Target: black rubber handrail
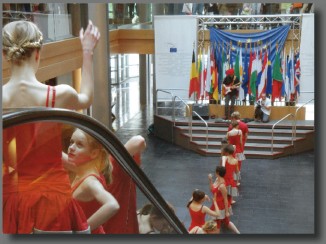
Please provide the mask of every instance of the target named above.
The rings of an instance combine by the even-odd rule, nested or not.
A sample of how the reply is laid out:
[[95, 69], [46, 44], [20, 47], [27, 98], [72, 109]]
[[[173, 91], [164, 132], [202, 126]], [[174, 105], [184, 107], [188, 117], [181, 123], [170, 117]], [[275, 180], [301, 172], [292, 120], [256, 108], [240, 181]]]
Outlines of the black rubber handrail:
[[30, 109], [3, 110], [2, 120], [3, 118], [3, 129], [4, 129], [26, 123], [35, 122], [47, 121], [65, 123], [81, 129], [88, 133], [100, 142], [110, 153], [124, 170], [134, 181], [138, 187], [154, 206], [158, 208], [176, 232], [180, 234], [187, 234], [188, 232], [184, 225], [170, 208], [167, 203], [148, 178], [142, 170], [137, 165], [132, 157], [117, 137], [101, 123], [93, 118], [83, 114], [69, 110], [64, 109], [40, 108], [28, 108]]

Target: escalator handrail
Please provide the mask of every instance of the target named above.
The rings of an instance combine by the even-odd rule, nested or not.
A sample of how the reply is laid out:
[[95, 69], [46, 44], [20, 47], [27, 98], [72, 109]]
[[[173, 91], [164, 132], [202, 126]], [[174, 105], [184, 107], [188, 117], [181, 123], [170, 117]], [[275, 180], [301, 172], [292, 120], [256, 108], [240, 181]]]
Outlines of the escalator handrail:
[[66, 123], [83, 130], [99, 141], [110, 153], [124, 170], [134, 181], [138, 187], [154, 206], [158, 208], [177, 233], [182, 234], [188, 233], [187, 230], [178, 218], [161, 195], [154, 186], [145, 174], [134, 161], [132, 157], [118, 138], [108, 129], [103, 124], [91, 117], [74, 111], [64, 109], [52, 108], [36, 108], [30, 109], [22, 109], [11, 111], [2, 115], [3, 129], [4, 129], [26, 123], [46, 121]]

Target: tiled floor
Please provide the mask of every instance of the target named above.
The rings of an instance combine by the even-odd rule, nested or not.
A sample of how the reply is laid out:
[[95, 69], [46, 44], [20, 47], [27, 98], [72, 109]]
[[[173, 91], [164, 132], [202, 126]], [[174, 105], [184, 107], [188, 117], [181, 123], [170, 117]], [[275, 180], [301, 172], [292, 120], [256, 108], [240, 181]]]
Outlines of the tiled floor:
[[[233, 207], [233, 214], [230, 219], [238, 228], [242, 234], [313, 234], [315, 229], [314, 222], [314, 201], [315, 197], [314, 186], [314, 173], [315, 157], [314, 152], [301, 153], [303, 154], [273, 160], [257, 159], [249, 159], [243, 162], [241, 173], [242, 177], [239, 196], [236, 203]], [[136, 106], [139, 100], [135, 94], [134, 86], [130, 83], [129, 87], [134, 87], [131, 93], [125, 86], [123, 90], [124, 98], [124, 104], [116, 104], [117, 123], [115, 127], [117, 136], [122, 142], [126, 142], [132, 135], [140, 134], [146, 138], [147, 148], [143, 155], [142, 166], [143, 170], [165, 199], [175, 206], [177, 216], [188, 228], [190, 220], [186, 204], [195, 188], [201, 189], [210, 194], [208, 186], [207, 173], [213, 173], [219, 158], [202, 156], [169, 143], [149, 134], [147, 128], [153, 121], [153, 108], [142, 108], [138, 104], [138, 109], [132, 110], [128, 105]], [[222, 233], [231, 233], [225, 229]]]

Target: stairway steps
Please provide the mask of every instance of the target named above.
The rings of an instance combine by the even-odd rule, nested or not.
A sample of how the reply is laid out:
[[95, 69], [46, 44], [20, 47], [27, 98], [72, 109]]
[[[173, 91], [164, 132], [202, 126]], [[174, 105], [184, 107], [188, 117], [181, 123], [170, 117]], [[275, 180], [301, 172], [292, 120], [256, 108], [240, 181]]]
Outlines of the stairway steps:
[[[246, 143], [245, 147], [245, 151], [248, 150], [255, 148], [259, 150], [270, 149], [271, 147], [271, 143]], [[208, 140], [207, 145], [209, 148], [216, 148], [220, 149], [221, 148], [221, 144], [219, 142], [213, 141], [209, 141]], [[274, 149], [283, 149], [287, 147], [289, 147], [292, 145], [284, 144], [280, 144], [274, 143], [273, 146]], [[190, 143], [192, 143], [200, 147], [201, 148], [205, 148], [206, 146], [206, 141], [193, 141]]]
[[[271, 129], [267, 128], [258, 128], [252, 129], [254, 128], [250, 129], [249, 128], [249, 133], [252, 134], [271, 134]], [[217, 134], [222, 133], [226, 134], [228, 130], [226, 129], [228, 128], [214, 127], [208, 127], [208, 133], [213, 134], [211, 133]], [[274, 128], [274, 135], [279, 134], [277, 135], [281, 135], [292, 134], [292, 129], [284, 129]], [[199, 132], [206, 133], [206, 127], [204, 126], [193, 126], [192, 129], [193, 133]], [[313, 130], [306, 130], [300, 129], [298, 130], [297, 130], [296, 134], [302, 134], [313, 133]], [[189, 131], [189, 126], [177, 126], [177, 129], [179, 129], [186, 132], [187, 131]]]
[[[266, 136], [254, 136], [249, 134], [248, 139], [247, 137], [247, 142], [260, 141], [266, 141], [271, 142], [272, 137], [270, 135]], [[285, 143], [292, 142], [292, 137], [290, 136], [274, 136], [274, 143], [280, 142], [281, 143]], [[213, 134], [208, 134], [208, 140], [210, 141], [214, 140], [218, 141], [225, 137], [225, 134], [221, 135]], [[192, 135], [192, 140], [206, 140], [206, 134], [194, 133]], [[190, 134], [188, 133], [182, 133], [183, 136], [190, 138]], [[300, 140], [304, 138], [305, 137], [297, 137], [293, 139], [296, 140]]]
[[[272, 121], [268, 124], [264, 123], [246, 123], [250, 131], [251, 128], [264, 129], [271, 129], [273, 125]], [[206, 121], [209, 127], [213, 127], [226, 128], [228, 127], [230, 123], [228, 122], [222, 122]], [[189, 122], [188, 118], [178, 118], [175, 122], [177, 127], [178, 126], [188, 126], [188, 122]], [[274, 129], [291, 129], [292, 127], [292, 122], [290, 122], [283, 124], [284, 123], [277, 124]], [[297, 130], [301, 129], [306, 130], [312, 130], [312, 132], [315, 128], [314, 125], [306, 125], [298, 124], [297, 122], [296, 128]], [[193, 120], [192, 122], [193, 126], [203, 126], [203, 122], [200, 120]], [[167, 118], [170, 119], [172, 118]]]
[[[292, 121], [284, 121], [276, 126], [274, 129], [272, 138], [272, 128], [276, 121], [272, 121], [268, 123], [263, 123], [251, 122], [247, 123], [249, 130], [249, 134], [246, 143], [245, 151], [244, 152], [247, 158], [268, 158], [273, 159], [300, 152], [314, 149], [314, 134], [315, 132], [314, 121], [297, 121], [296, 132], [296, 137], [292, 139]], [[230, 123], [226, 121], [215, 121], [211, 119], [206, 120], [208, 127], [208, 137], [206, 134], [206, 127], [202, 121], [198, 120], [192, 120], [192, 140], [190, 143], [189, 122], [189, 117], [179, 118], [172, 122], [172, 116], [168, 117], [162, 118], [162, 129], [159, 134], [163, 138], [167, 138], [167, 132], [168, 121], [170, 121], [173, 131], [170, 138], [176, 144], [206, 156], [220, 156], [221, 145], [220, 142], [226, 135]], [[272, 142], [273, 137], [273, 153], [271, 152]], [[206, 149], [206, 140], [208, 141], [207, 150]]]
[[[262, 158], [262, 156], [265, 158], [276, 158], [282, 156], [282, 152], [280, 151], [276, 151], [274, 150], [272, 154], [271, 150], [260, 151], [252, 150], [246, 150], [245, 153], [246, 158]], [[211, 149], [205, 150], [207, 149], [197, 149], [198, 152], [204, 155], [211, 156], [221, 156], [220, 150], [215, 150]]]

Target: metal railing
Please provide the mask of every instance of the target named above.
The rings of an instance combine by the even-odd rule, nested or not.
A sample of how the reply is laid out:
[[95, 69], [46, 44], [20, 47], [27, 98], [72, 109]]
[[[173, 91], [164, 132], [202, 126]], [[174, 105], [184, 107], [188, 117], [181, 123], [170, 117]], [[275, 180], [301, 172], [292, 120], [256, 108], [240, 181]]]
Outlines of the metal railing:
[[188, 119], [190, 127], [189, 128], [189, 135], [191, 132], [192, 122], [190, 108], [188, 104], [182, 99], [178, 96], [177, 95], [173, 97], [173, 109], [172, 113], [173, 127], [175, 127], [175, 101], [177, 97], [183, 104], [185, 104], [186, 107], [189, 115], [189, 119]]
[[302, 105], [296, 109], [294, 117], [294, 137], [296, 137], [296, 131], [297, 117], [297, 112], [303, 107], [307, 104], [314, 100], [315, 99], [312, 99]]
[[[197, 112], [193, 111], [191, 113], [190, 107], [183, 99], [176, 95], [173, 95], [173, 93], [167, 90], [178, 90], [176, 89], [157, 89], [156, 92], [156, 103], [155, 101], [156, 107], [156, 115], [158, 115], [158, 109], [157, 102], [158, 104], [157, 96], [158, 92], [161, 92], [169, 94], [172, 96], [172, 117], [173, 127], [175, 127], [176, 119], [175, 112], [176, 108], [175, 103], [176, 105], [176, 99], [180, 100], [185, 106], [187, 111], [187, 113], [189, 116], [188, 122], [189, 128], [188, 132], [189, 132], [190, 137], [190, 141], [192, 141], [192, 123], [193, 125], [192, 118], [192, 114], [194, 114], [202, 121], [203, 121], [206, 127], [206, 150], [208, 150], [208, 124]], [[172, 143], [174, 140], [174, 132], [172, 129]], [[184, 89], [179, 89], [182, 90]]]
[[171, 101], [173, 101], [174, 94], [173, 93], [166, 90], [161, 89], [157, 89], [156, 92], [156, 98], [155, 105], [156, 109], [155, 114], [158, 115], [158, 101], [157, 97], [159, 91], [160, 92], [166, 93], [171, 95]]
[[192, 114], [195, 114], [200, 120], [204, 122], [206, 129], [206, 150], [208, 150], [208, 124], [196, 111], [192, 111], [191, 113], [189, 105], [181, 98], [178, 96], [174, 96], [173, 101], [173, 127], [175, 127], [175, 101], [177, 97], [182, 103], [184, 103], [186, 106], [189, 117], [188, 121], [189, 127], [190, 143], [192, 140], [192, 129], [193, 125], [192, 118]]
[[275, 126], [281, 122], [282, 121], [286, 119], [287, 117], [292, 116], [292, 146], [294, 143], [294, 122], [293, 117], [295, 116], [291, 113], [289, 114], [288, 114], [281, 119], [277, 121], [277, 122], [273, 124], [272, 129], [272, 136], [271, 149], [271, 153], [273, 153], [274, 141], [274, 130]]
[[[192, 113], [196, 115], [196, 117], [197, 115], [199, 119], [203, 121], [206, 127], [206, 152], [208, 149], [208, 124], [196, 111], [192, 111]], [[191, 125], [191, 130], [190, 141], [192, 141], [192, 127]]]

